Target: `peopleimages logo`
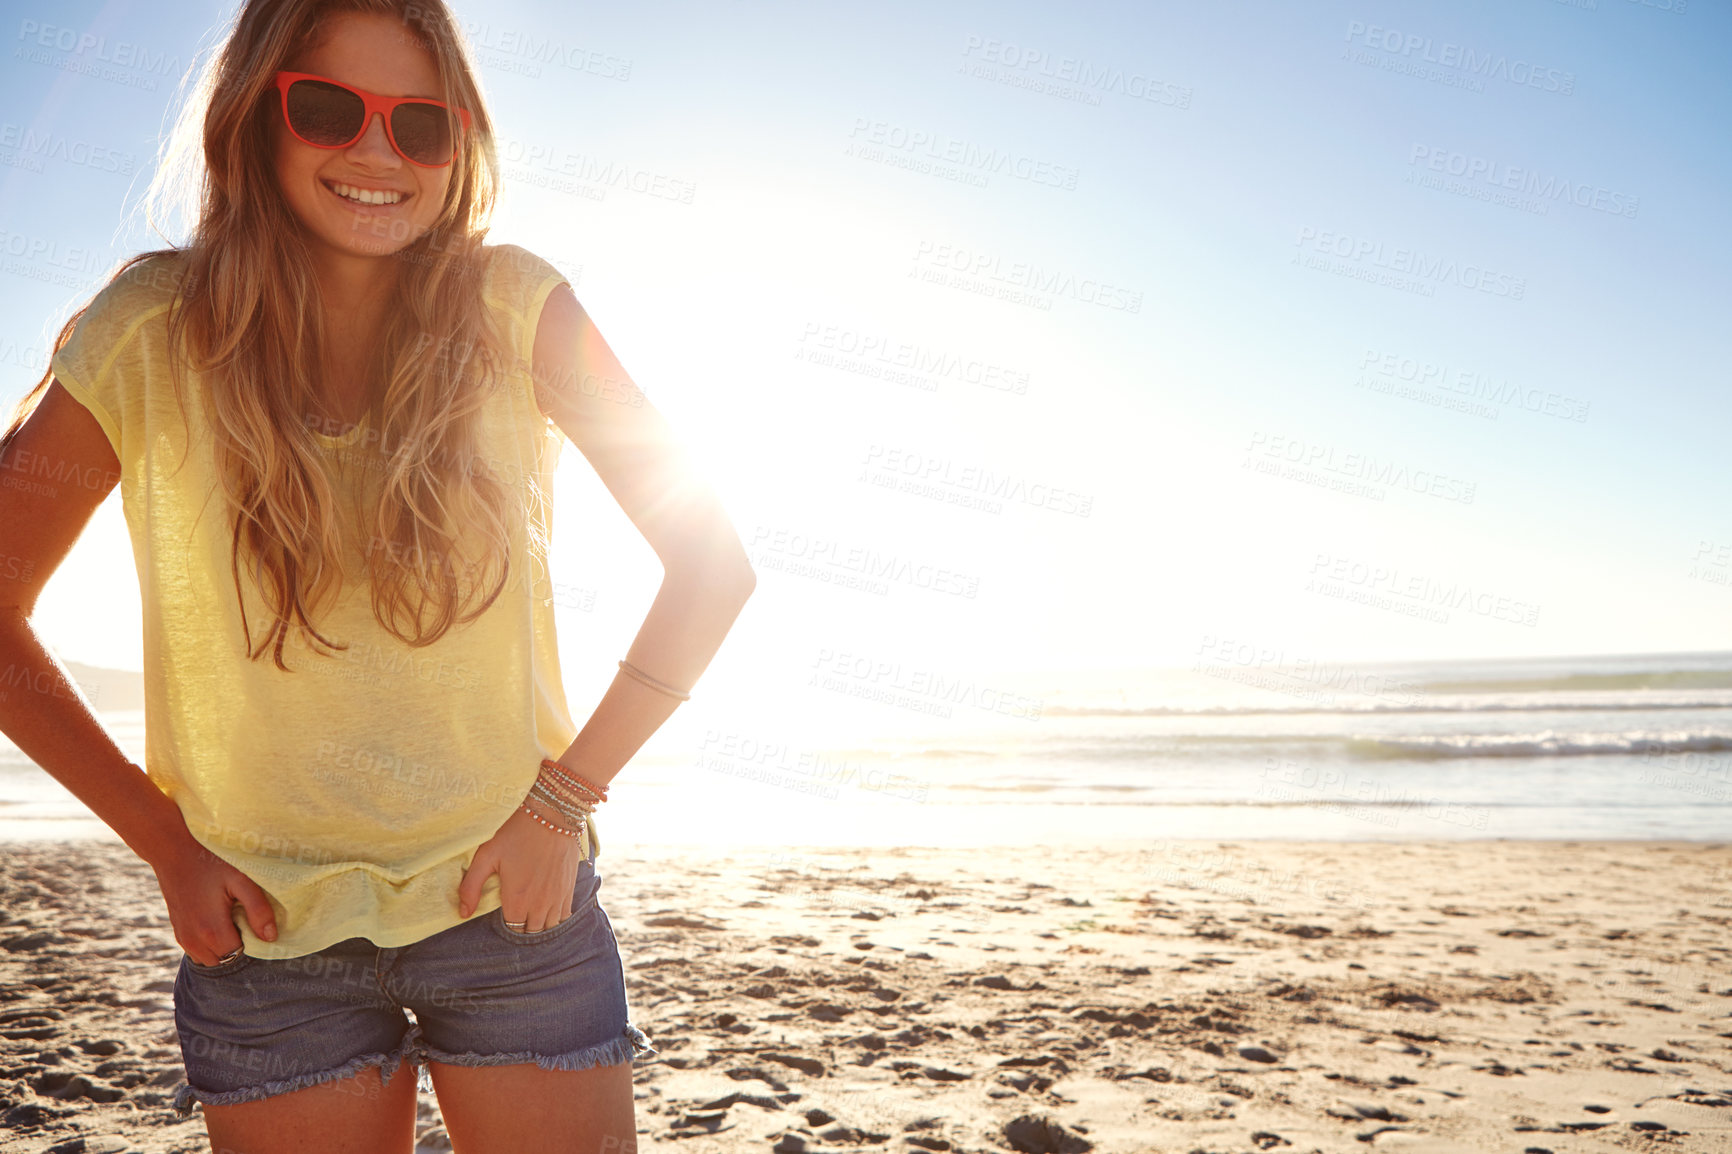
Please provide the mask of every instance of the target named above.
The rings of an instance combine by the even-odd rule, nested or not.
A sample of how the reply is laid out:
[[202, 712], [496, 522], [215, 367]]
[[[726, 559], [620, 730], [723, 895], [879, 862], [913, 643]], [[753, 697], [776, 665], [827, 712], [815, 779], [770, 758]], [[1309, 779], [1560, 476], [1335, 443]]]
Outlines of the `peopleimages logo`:
[[1256, 430], [1251, 437], [1243, 467], [1264, 474], [1305, 481], [1381, 501], [1384, 487], [1402, 489], [1452, 502], [1473, 504], [1478, 483], [1360, 452], [1338, 450], [1333, 446]]
[[1018, 502], [1030, 507], [1088, 517], [1092, 509], [1092, 495], [1078, 493], [1052, 484], [1029, 482], [1026, 478], [951, 459], [873, 442], [867, 449], [860, 481], [998, 514], [1005, 502]]
[[695, 193], [695, 182], [560, 147], [555, 144], [531, 142], [504, 137], [499, 143], [498, 154], [510, 177], [557, 191], [580, 193], [586, 185], [591, 192], [617, 188], [683, 204], [692, 204]]
[[1429, 256], [1415, 249], [1399, 248], [1387, 251], [1383, 241], [1315, 229], [1306, 225], [1299, 230], [1295, 263], [1300, 263], [1307, 249], [1321, 256], [1334, 256], [1357, 263], [1362, 262], [1422, 282], [1441, 282], [1514, 300], [1522, 300], [1525, 295], [1525, 278], [1446, 258]]
[[1063, 270], [1048, 268], [1029, 262], [1006, 262], [998, 255], [951, 244], [920, 240], [913, 259], [938, 284], [945, 273], [952, 273], [980, 283], [996, 282], [1013, 290], [1067, 297], [1080, 302], [1120, 311], [1139, 313], [1144, 294]]
[[[1353, 558], [1318, 552], [1311, 567], [1306, 591], [1349, 600], [1362, 600], [1377, 607], [1391, 608], [1400, 602], [1430, 610], [1462, 610], [1478, 616], [1528, 626], [1536, 626], [1541, 607], [1537, 603], [1504, 595], [1457, 580], [1444, 581], [1428, 574], [1404, 571], [1398, 566], [1363, 561]], [[1363, 598], [1350, 596], [1355, 592], [1367, 595]]]
[[966, 359], [954, 353], [916, 343], [899, 341], [881, 334], [809, 320], [803, 326], [795, 358], [823, 366], [841, 368], [912, 385], [927, 391], [936, 390], [938, 379], [950, 379], [1019, 395], [1027, 394], [1031, 373], [979, 359]]
[[881, 595], [887, 593], [891, 581], [919, 589], [976, 599], [980, 577], [896, 554], [885, 555], [867, 547], [855, 546], [829, 538], [759, 524], [748, 545], [754, 552], [754, 562], [760, 567], [808, 577], [845, 587], [858, 587]]
[[864, 159], [895, 163], [902, 159], [923, 162], [928, 160], [954, 166], [971, 177], [979, 177], [982, 185], [990, 175], [1001, 175], [1066, 190], [1075, 190], [1080, 171], [1076, 166], [1063, 164], [996, 147], [989, 147], [933, 130], [909, 127], [885, 121], [857, 116], [849, 136], [848, 154]]
[[1146, 73], [1099, 65], [1082, 58], [1061, 56], [995, 39], [971, 35], [966, 38], [962, 54], [971, 60], [1070, 85], [1091, 97], [1091, 103], [1099, 103], [1098, 91], [1112, 92], [1132, 98], [1184, 109], [1188, 109], [1193, 93], [1190, 87], [1169, 82]]
[[[134, 155], [50, 131], [41, 131], [8, 121], [0, 124], [0, 147], [37, 160], [56, 159], [74, 165], [125, 175], [133, 174], [136, 162]], [[38, 165], [34, 171], [43, 171]]]
[[967, 675], [954, 675], [854, 654], [821, 647], [813, 663], [808, 685], [949, 717], [950, 706], [961, 706], [1038, 722], [1046, 705], [1043, 700], [981, 684]]
[[1466, 182], [1479, 181], [1496, 188], [1517, 191], [1545, 201], [1566, 200], [1576, 206], [1619, 216], [1635, 218], [1639, 207], [1639, 198], [1584, 182], [1575, 182], [1553, 175], [1543, 176], [1531, 167], [1514, 166], [1484, 157], [1416, 143], [1411, 148], [1409, 165], [1462, 178]]
[[109, 41], [107, 37], [69, 27], [46, 24], [24, 18], [21, 22], [17, 39], [25, 46], [49, 49], [71, 54], [85, 61], [164, 75], [176, 74], [180, 69], [179, 57], [128, 41]]
[[1381, 50], [1389, 56], [1454, 70], [1481, 79], [1496, 79], [1566, 95], [1573, 94], [1575, 74], [1492, 52], [1484, 52], [1447, 41], [1436, 43], [1431, 37], [1405, 33], [1358, 21], [1349, 21], [1345, 40], [1373, 49]]
[[[552, 64], [574, 71], [586, 72], [605, 79], [629, 81], [633, 64], [631, 60], [566, 42], [528, 30], [495, 26], [471, 19], [461, 22], [472, 49], [478, 52], [520, 58], [519, 66], [507, 69], [539, 77], [539, 68], [525, 69], [521, 64]], [[408, 4], [403, 13], [404, 22], [413, 29], [424, 29], [429, 17], [429, 11], [419, 4]]]
[[1496, 405], [1518, 407], [1528, 412], [1576, 422], [1586, 422], [1592, 403], [1551, 391], [1524, 386], [1470, 367], [1454, 369], [1441, 362], [1433, 362], [1368, 348], [1362, 355], [1358, 366], [1390, 381], [1408, 382], [1423, 388], [1447, 391], [1470, 401], [1486, 401]]

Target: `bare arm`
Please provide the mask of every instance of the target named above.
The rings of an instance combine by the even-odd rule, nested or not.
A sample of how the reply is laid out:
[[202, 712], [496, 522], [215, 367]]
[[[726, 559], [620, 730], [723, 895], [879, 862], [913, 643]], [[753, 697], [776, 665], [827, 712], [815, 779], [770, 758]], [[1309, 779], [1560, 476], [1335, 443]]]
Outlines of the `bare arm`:
[[[560, 285], [548, 298], [537, 329], [534, 370], [538, 401], [583, 454], [660, 559], [665, 578], [625, 659], [655, 679], [688, 690], [707, 668], [755, 586], [756, 579], [740, 539], [713, 491], [695, 474], [662, 416], [642, 396], [568, 286]], [[607, 784], [672, 713], [679, 703], [619, 671], [596, 709], [561, 760], [599, 784]]]
[[[187, 828], [178, 806], [132, 763], [102, 725], [66, 670], [44, 645], [31, 618], [41, 591], [120, 477], [119, 463], [97, 420], [54, 380], [34, 411], [0, 453], [0, 489], [0, 670], [0, 728], [25, 754], [67, 788], [158, 873], [179, 941], [201, 962], [213, 961], [241, 940], [227, 914], [231, 898], [245, 902], [251, 924], [267, 938], [275, 934], [269, 901], [245, 876], [205, 852]], [[20, 483], [45, 474], [57, 479], [35, 484]]]
[[[0, 728], [24, 753], [63, 784], [144, 859], [150, 862], [172, 849], [185, 849], [175, 830], [185, 831], [178, 807], [133, 765], [102, 725], [70, 676], [44, 645], [30, 618], [41, 591], [119, 478], [119, 463], [97, 420], [55, 381], [11, 442], [0, 449], [0, 477], [15, 483], [0, 487], [0, 641], [0, 664], [8, 671], [0, 690]], [[74, 480], [23, 483], [43, 474]]]
[[[665, 577], [626, 658], [650, 678], [687, 690], [708, 666], [756, 583], [745, 550], [714, 493], [693, 473], [661, 415], [640, 394], [567, 285], [549, 295], [537, 327], [533, 369], [538, 404], [579, 448], [662, 562]], [[458, 889], [459, 914], [467, 919], [476, 907], [487, 876], [499, 872], [501, 910], [533, 933], [568, 918], [578, 859], [574, 839], [550, 833], [520, 809], [475, 854]], [[619, 671], [598, 706], [559, 761], [605, 787], [677, 707], [678, 701]]]

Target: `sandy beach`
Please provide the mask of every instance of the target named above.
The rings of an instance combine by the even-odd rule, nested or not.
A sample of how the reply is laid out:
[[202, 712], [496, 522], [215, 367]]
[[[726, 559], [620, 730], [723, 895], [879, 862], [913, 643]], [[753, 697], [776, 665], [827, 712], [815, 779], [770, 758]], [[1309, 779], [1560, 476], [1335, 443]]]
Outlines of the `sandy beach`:
[[[610, 844], [602, 853], [603, 899], [624, 953], [634, 1019], [661, 1052], [636, 1072], [640, 1149], [791, 1154], [868, 1150], [1238, 1154], [1243, 1151], [1724, 1151], [1732, 1146], [1732, 847], [1697, 843], [1449, 842], [1445, 843], [1175, 842], [1054, 850], [671, 849]], [[178, 1121], [167, 1103], [182, 1075], [170, 1003], [178, 954], [151, 871], [117, 843], [47, 841], [4, 845], [0, 863], [0, 1152], [206, 1150], [200, 1120]], [[448, 1150], [432, 1094], [422, 1093], [419, 1149]]]

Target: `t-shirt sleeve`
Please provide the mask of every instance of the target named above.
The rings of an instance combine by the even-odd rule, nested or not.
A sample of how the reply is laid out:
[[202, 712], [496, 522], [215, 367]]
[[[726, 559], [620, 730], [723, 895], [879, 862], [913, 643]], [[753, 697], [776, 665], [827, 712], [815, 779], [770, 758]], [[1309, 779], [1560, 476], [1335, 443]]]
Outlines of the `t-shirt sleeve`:
[[556, 266], [520, 245], [500, 245], [494, 250], [490, 268], [492, 291], [496, 299], [516, 314], [519, 346], [516, 351], [523, 387], [534, 412], [540, 412], [533, 373], [535, 340], [543, 308], [549, 296], [561, 284], [569, 285], [569, 280]]
[[522, 345], [518, 352], [527, 362], [532, 363], [535, 338], [542, 310], [549, 296], [559, 284], [569, 284], [568, 277], [549, 261], [518, 245], [501, 245], [495, 256], [495, 269], [506, 298], [523, 319]]
[[51, 356], [50, 369], [64, 390], [93, 414], [107, 437], [118, 460], [125, 461], [124, 446], [129, 416], [139, 411], [144, 372], [148, 367], [148, 356], [138, 335], [145, 322], [167, 309], [161, 294], [148, 292], [150, 271], [143, 263], [100, 289], [79, 317], [67, 341]]

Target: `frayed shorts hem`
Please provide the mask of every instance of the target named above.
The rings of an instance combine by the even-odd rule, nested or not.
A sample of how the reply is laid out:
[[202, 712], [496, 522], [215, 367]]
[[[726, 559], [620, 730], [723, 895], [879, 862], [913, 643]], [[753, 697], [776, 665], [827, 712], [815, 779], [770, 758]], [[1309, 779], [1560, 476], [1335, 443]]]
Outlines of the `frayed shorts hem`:
[[548, 1070], [578, 1070], [640, 1061], [660, 1053], [641, 1030], [629, 1023], [619, 1037], [561, 1055], [544, 1055], [529, 1051], [491, 1054], [446, 1051], [427, 1045], [418, 1024], [412, 1024], [402, 1041], [391, 1053], [364, 1054], [333, 1068], [228, 1091], [215, 1092], [199, 1090], [184, 1081], [176, 1088], [172, 1106], [181, 1119], [192, 1115], [195, 1101], [208, 1105], [228, 1105], [262, 1099], [353, 1076], [372, 1065], [381, 1067], [381, 1084], [387, 1084], [405, 1061], [421, 1069], [417, 1088], [431, 1092], [433, 1087], [424, 1066], [430, 1061], [473, 1067], [531, 1063]]
[[426, 1048], [415, 1025], [410, 1030], [396, 1048], [388, 1054], [379, 1052], [361, 1055], [334, 1068], [271, 1081], [255, 1086], [217, 1092], [200, 1090], [184, 1080], [176, 1089], [172, 1104], [178, 1116], [184, 1119], [193, 1114], [194, 1101], [209, 1105], [228, 1105], [258, 1100], [353, 1076], [368, 1067], [379, 1066], [381, 1070], [381, 1084], [387, 1084], [405, 1060], [418, 1065]]
[[622, 1035], [608, 1041], [559, 1055], [546, 1055], [531, 1051], [523, 1051], [485, 1054], [473, 1052], [450, 1052], [427, 1045], [421, 1051], [425, 1058], [448, 1064], [471, 1067], [520, 1064], [532, 1062], [541, 1068], [551, 1070], [580, 1070], [595, 1067], [636, 1062], [659, 1053], [637, 1027], [628, 1022]]

